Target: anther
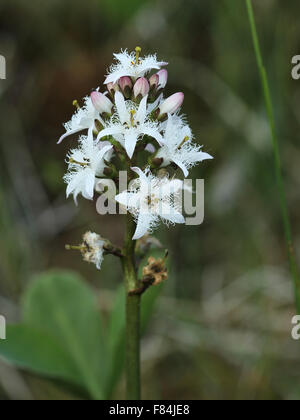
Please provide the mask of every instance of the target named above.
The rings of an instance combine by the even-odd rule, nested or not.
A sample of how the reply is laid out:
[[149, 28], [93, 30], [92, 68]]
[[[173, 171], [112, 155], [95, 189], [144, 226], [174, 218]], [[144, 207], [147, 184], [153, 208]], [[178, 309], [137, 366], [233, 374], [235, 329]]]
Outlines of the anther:
[[77, 100], [74, 100], [72, 103], [74, 107], [76, 107], [79, 111], [80, 107], [79, 104]]

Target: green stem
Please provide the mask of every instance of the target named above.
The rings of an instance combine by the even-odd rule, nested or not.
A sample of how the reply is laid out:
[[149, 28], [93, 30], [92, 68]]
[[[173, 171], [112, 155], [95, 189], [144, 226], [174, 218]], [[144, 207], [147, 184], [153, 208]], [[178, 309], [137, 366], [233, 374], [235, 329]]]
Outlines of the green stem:
[[273, 147], [274, 160], [277, 186], [278, 187], [282, 217], [287, 247], [290, 266], [290, 269], [294, 284], [296, 305], [298, 313], [300, 313], [300, 279], [298, 267], [295, 258], [292, 239], [292, 235], [285, 190], [282, 173], [282, 169], [279, 148], [279, 144], [276, 132], [273, 108], [269, 86], [267, 75], [263, 62], [258, 36], [255, 21], [252, 4], [252, 0], [245, 0], [247, 8], [255, 52], [256, 58], [261, 80], [266, 108], [271, 132]]
[[141, 396], [140, 387], [140, 302], [141, 298], [137, 295], [130, 295], [129, 292], [136, 289], [138, 286], [138, 282], [135, 259], [135, 241], [132, 240], [136, 226], [132, 216], [128, 213], [126, 223], [126, 234], [123, 255], [123, 266], [125, 282], [126, 298], [126, 396], [127, 400], [140, 400]]

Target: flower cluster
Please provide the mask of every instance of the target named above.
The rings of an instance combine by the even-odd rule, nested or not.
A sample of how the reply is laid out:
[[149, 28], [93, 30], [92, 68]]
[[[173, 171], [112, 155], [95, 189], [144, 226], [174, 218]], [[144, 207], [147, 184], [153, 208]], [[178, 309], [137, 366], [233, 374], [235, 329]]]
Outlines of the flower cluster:
[[[164, 68], [168, 63], [157, 60], [156, 55], [141, 56], [141, 50], [138, 46], [132, 54], [126, 50], [114, 55], [116, 61], [109, 69], [104, 84], [105, 88], [102, 94], [99, 88], [95, 90], [85, 99], [82, 108], [75, 100], [76, 111], [71, 120], [64, 125], [66, 130], [59, 140], [59, 144], [68, 136], [80, 132], [79, 145], [67, 154], [68, 171], [64, 178], [67, 185], [67, 196], [73, 195], [76, 203], [79, 195], [92, 201], [98, 180], [109, 178], [117, 182], [118, 171], [127, 171], [130, 183], [126, 191], [118, 191], [115, 200], [132, 214], [137, 224], [133, 240], [139, 239], [154, 229], [160, 221], [167, 223], [184, 223], [185, 219], [174, 198], [183, 190], [183, 181], [169, 174], [177, 168], [186, 178], [190, 169], [201, 161], [212, 158], [209, 154], [202, 151], [202, 147], [195, 142], [193, 134], [184, 117], [179, 114], [185, 95], [180, 91], [165, 99], [163, 95], [168, 79], [168, 71]], [[102, 258], [98, 257], [96, 266], [101, 265]], [[94, 260], [88, 256], [89, 262]]]

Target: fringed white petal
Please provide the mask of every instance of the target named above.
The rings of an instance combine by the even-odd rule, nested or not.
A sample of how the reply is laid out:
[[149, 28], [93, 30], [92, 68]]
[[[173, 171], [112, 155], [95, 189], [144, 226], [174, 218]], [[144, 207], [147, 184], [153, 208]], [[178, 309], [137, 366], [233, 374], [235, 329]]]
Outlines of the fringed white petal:
[[112, 126], [104, 129], [100, 131], [97, 137], [96, 141], [99, 141], [101, 138], [112, 135], [113, 136], [119, 134], [121, 130], [120, 126], [116, 125], [117, 126]]
[[135, 133], [129, 130], [129, 132], [124, 136], [125, 138], [125, 149], [129, 158], [131, 159], [133, 155], [136, 145], [138, 139]]
[[156, 139], [158, 143], [162, 146], [164, 142], [163, 138], [157, 129], [153, 128], [149, 128], [145, 127], [143, 129], [143, 134], [147, 135]]
[[115, 102], [117, 110], [120, 120], [121, 124], [128, 122], [129, 118], [130, 118], [129, 113], [127, 110], [125, 101], [124, 97], [121, 92], [117, 91], [115, 94]]
[[138, 218], [137, 223], [137, 227], [134, 235], [132, 239], [134, 240], [138, 240], [139, 239], [149, 232], [153, 218], [153, 215], [149, 214], [143, 214], [141, 213]]
[[145, 120], [147, 112], [147, 103], [148, 95], [144, 96], [140, 103], [136, 116], [136, 121], [137, 121], [141, 124], [143, 124]]
[[180, 213], [171, 206], [170, 205], [162, 204], [161, 209], [160, 217], [169, 222], [179, 224], [184, 224], [185, 222], [185, 220], [182, 214]]

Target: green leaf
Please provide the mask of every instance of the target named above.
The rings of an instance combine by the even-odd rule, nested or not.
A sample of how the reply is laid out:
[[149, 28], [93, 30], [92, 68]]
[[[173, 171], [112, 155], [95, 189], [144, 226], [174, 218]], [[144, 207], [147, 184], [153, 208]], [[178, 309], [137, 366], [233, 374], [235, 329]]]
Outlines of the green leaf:
[[54, 378], [68, 381], [81, 386], [80, 378], [75, 374], [75, 368], [67, 354], [56, 341], [45, 333], [24, 325], [11, 325], [7, 327], [7, 339], [0, 341], [0, 355], [9, 362], [20, 368], [27, 369], [40, 374]]
[[[36, 277], [25, 294], [23, 305], [24, 319], [24, 325], [14, 326], [8, 326], [7, 333], [7, 339], [0, 342], [0, 355], [18, 367], [30, 370], [36, 373], [63, 380], [76, 385], [84, 387], [94, 399], [102, 399], [110, 396], [122, 373], [124, 364], [125, 354], [125, 294], [122, 286], [116, 293], [115, 304], [110, 316], [107, 337], [104, 341], [100, 314], [94, 294], [84, 283], [78, 275], [68, 272], [51, 272]], [[142, 298], [141, 321], [143, 332], [148, 323], [161, 287], [151, 287]]]
[[77, 274], [68, 272], [50, 272], [37, 277], [25, 294], [24, 303], [24, 320], [26, 325], [42, 330], [58, 342], [69, 357], [75, 368], [76, 374], [94, 399], [102, 399], [103, 380], [105, 376], [106, 364], [106, 348], [102, 333], [102, 326], [100, 312], [94, 295]]

